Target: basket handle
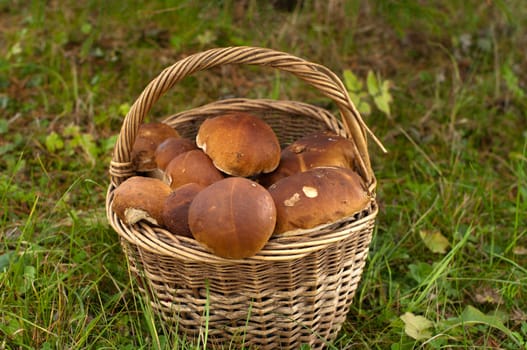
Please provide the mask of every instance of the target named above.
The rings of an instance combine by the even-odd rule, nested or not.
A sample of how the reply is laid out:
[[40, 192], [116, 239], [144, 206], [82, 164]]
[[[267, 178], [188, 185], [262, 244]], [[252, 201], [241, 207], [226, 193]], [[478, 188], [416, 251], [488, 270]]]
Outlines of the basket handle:
[[384, 151], [382, 145], [365, 124], [350, 98], [344, 85], [338, 77], [329, 69], [319, 64], [313, 63], [286, 53], [264, 48], [243, 46], [241, 47], [229, 47], [212, 49], [188, 56], [167, 67], [153, 80], [146, 87], [131, 107], [123, 122], [114, 150], [113, 157], [110, 166], [111, 181], [117, 186], [127, 178], [135, 174], [131, 161], [131, 152], [139, 127], [155, 102], [166, 92], [185, 77], [196, 72], [227, 64], [242, 64], [266, 66], [291, 73], [314, 87], [337, 104], [347, 133], [350, 135], [356, 146], [355, 152], [359, 161], [359, 171], [369, 185], [375, 181], [370, 162], [367, 146], [366, 134], [367, 132]]

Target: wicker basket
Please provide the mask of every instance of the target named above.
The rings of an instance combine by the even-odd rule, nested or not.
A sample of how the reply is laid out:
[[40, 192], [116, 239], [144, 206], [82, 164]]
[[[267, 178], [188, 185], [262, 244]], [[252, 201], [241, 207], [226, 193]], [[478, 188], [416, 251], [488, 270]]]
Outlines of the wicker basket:
[[[234, 344], [261, 349], [297, 349], [302, 344], [308, 344], [315, 350], [334, 340], [344, 321], [361, 277], [373, 231], [377, 208], [375, 200], [375, 178], [371, 169], [366, 141], [366, 132], [371, 134], [362, 121], [339, 78], [327, 68], [282, 52], [252, 47], [229, 47], [209, 50], [186, 57], [161, 72], [145, 89], [132, 106], [122, 125], [110, 167], [111, 182], [107, 195], [106, 206], [109, 222], [121, 238], [121, 244], [133, 273], [137, 278], [140, 290], [155, 312], [173, 329], [192, 339], [206, 332], [209, 346], [216, 344]], [[370, 207], [357, 215], [295, 235], [272, 238], [260, 253], [253, 257], [241, 260], [230, 260], [216, 257], [191, 238], [175, 237], [163, 229], [144, 222], [129, 226], [120, 221], [110, 209], [115, 188], [128, 177], [135, 175], [130, 159], [131, 148], [140, 125], [155, 102], [176, 83], [190, 74], [226, 64], [244, 64], [266, 66], [289, 72], [311, 85], [335, 102], [340, 112], [340, 120], [324, 109], [300, 102], [259, 99], [236, 99], [222, 100], [170, 116], [165, 121], [185, 137], [194, 138], [203, 119], [234, 110], [250, 112], [264, 119], [274, 130], [282, 144], [287, 144], [313, 131], [329, 129], [354, 141], [354, 151], [360, 161], [358, 171], [368, 184], [372, 199]]]

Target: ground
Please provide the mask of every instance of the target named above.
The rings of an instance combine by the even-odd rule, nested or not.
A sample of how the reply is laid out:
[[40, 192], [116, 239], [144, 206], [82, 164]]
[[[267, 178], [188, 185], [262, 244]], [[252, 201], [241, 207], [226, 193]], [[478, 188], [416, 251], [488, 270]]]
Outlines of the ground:
[[[108, 226], [104, 206], [112, 148], [126, 112], [147, 83], [165, 67], [187, 55], [213, 47], [243, 45], [270, 47], [325, 65], [343, 79], [370, 128], [388, 150], [386, 154], [371, 141], [370, 153], [378, 183], [377, 196], [380, 210], [368, 261], [346, 323], [333, 346], [337, 348], [402, 349], [425, 348], [518, 349], [527, 346], [527, 241], [526, 232], [527, 194], [527, 51], [527, 10], [522, 0], [466, 1], [313, 1], [273, 3], [255, 0], [233, 1], [57, 1], [0, 1], [0, 202], [2, 209], [0, 224], [0, 349], [147, 348], [193, 347], [158, 331], [158, 323], [137, 297], [116, 233]], [[333, 103], [289, 75], [264, 69], [229, 67], [199, 73], [180, 82], [152, 109], [151, 120], [225, 97], [296, 99], [336, 111]]]

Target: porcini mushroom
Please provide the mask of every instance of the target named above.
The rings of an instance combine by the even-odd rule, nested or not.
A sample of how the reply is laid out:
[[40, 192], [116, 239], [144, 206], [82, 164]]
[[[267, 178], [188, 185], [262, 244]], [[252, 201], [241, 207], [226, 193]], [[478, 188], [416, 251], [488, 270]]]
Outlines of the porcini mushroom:
[[238, 112], [207, 119], [201, 124], [196, 137], [196, 143], [212, 160], [215, 166], [224, 173], [234, 176], [249, 177], [261, 173], [271, 172], [277, 167], [280, 159], [280, 145], [276, 135], [270, 126], [258, 117], [247, 113]]
[[133, 165], [135, 170], [140, 173], [145, 173], [149, 176], [159, 177], [159, 173], [157, 171], [157, 165], [155, 159], [155, 152], [160, 143], [171, 137], [180, 138], [179, 133], [173, 128], [167, 124], [159, 122], [142, 123], [140, 126], [130, 154]]
[[115, 190], [112, 205], [112, 209], [121, 220], [126, 223], [131, 225], [136, 223], [141, 220], [145, 220], [153, 224], [163, 226], [162, 214], [163, 206], [165, 200], [171, 192], [171, 188], [160, 179], [140, 176], [133, 176], [122, 182]]
[[196, 183], [205, 186], [209, 185], [223, 178], [223, 174], [214, 166], [210, 158], [202, 151], [198, 149], [196, 149], [181, 154], [172, 159], [167, 165], [165, 171], [164, 180], [173, 190], [187, 183]]
[[154, 156], [157, 168], [164, 172], [168, 164], [172, 159], [181, 154], [191, 150], [197, 149], [197, 148], [194, 142], [188, 139], [184, 138], [180, 138], [170, 137], [159, 144], [155, 151]]
[[272, 198], [267, 190], [252, 180], [240, 177], [229, 177], [212, 184], [198, 193], [192, 202], [189, 209], [189, 227], [195, 239], [208, 248], [215, 254], [225, 258], [240, 259], [253, 256], [266, 244], [273, 232], [276, 220], [276, 209]]
[[330, 223], [355, 214], [366, 208], [371, 200], [363, 181], [357, 173], [351, 169], [335, 167], [318, 167], [283, 178], [267, 188], [275, 203], [277, 211], [277, 221], [274, 234], [291, 234], [299, 230], [312, 228], [324, 224]]
[[169, 194], [165, 201], [162, 213], [162, 218], [166, 229], [174, 234], [188, 237], [192, 237], [188, 223], [188, 211], [191, 203], [194, 198], [205, 186], [194, 183], [189, 183], [179, 187]]
[[315, 167], [326, 166], [333, 166], [354, 169], [354, 165], [355, 157], [353, 151], [353, 144], [351, 140], [338, 135], [331, 131], [320, 131], [305, 136], [297, 140], [282, 150], [279, 166], [273, 172], [259, 176], [258, 180], [264, 187], [268, 187], [280, 179]]

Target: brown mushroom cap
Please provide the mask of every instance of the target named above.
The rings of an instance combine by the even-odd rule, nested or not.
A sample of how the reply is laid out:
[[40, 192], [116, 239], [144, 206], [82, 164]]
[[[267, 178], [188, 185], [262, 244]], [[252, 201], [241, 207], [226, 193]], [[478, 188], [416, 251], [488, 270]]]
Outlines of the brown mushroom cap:
[[172, 159], [181, 154], [191, 150], [197, 149], [195, 143], [189, 139], [181, 138], [170, 137], [159, 144], [155, 151], [155, 154], [154, 154], [157, 167], [158, 168], [163, 171], [165, 170], [168, 164]]
[[338, 135], [331, 131], [320, 131], [305, 136], [297, 140], [282, 150], [279, 167], [269, 174], [263, 174], [259, 177], [259, 181], [263, 186], [267, 187], [283, 178], [315, 167], [328, 166], [333, 166], [354, 169], [354, 165], [355, 157], [353, 151], [353, 145], [352, 141], [344, 137]]
[[238, 259], [252, 256], [262, 249], [272, 234], [275, 226], [276, 218], [276, 211], [273, 200], [268, 191], [260, 185], [249, 179], [238, 177], [230, 177], [217, 182], [204, 189], [196, 195], [189, 208], [189, 226], [195, 239], [220, 257]]
[[301, 229], [309, 229], [324, 224], [333, 222], [352, 215], [366, 208], [371, 199], [362, 179], [357, 173], [350, 169], [334, 167], [318, 167], [284, 178], [271, 185], [268, 190], [273, 198], [277, 211], [277, 222], [274, 234], [286, 234]]
[[200, 126], [196, 139], [196, 144], [212, 159], [215, 166], [224, 173], [235, 176], [247, 177], [262, 173], [271, 172], [277, 167], [280, 159], [280, 144], [274, 132], [269, 125], [259, 118], [247, 113], [238, 112], [207, 119]]
[[165, 200], [162, 216], [165, 228], [174, 234], [188, 237], [192, 237], [188, 223], [188, 211], [191, 203], [194, 198], [201, 190], [205, 188], [204, 186], [194, 183], [188, 183], [174, 190]]
[[126, 223], [131, 225], [141, 220], [145, 220], [153, 224], [159, 225], [163, 225], [162, 213], [164, 201], [171, 191], [170, 187], [159, 179], [139, 176], [134, 176], [127, 179], [118, 186], [115, 190], [112, 205], [112, 209], [121, 220]]
[[177, 131], [167, 124], [159, 122], [153, 122], [149, 123], [145, 123], [140, 126], [131, 152], [131, 157], [134, 168], [137, 172], [148, 172], [157, 169], [157, 165], [155, 159], [155, 152], [158, 145], [168, 138], [171, 137], [180, 138], [179, 134]]
[[186, 152], [175, 157], [169, 162], [165, 170], [165, 181], [173, 190], [187, 183], [195, 183], [206, 186], [223, 179], [223, 174], [216, 168], [214, 166], [210, 158], [205, 153], [198, 149]]

